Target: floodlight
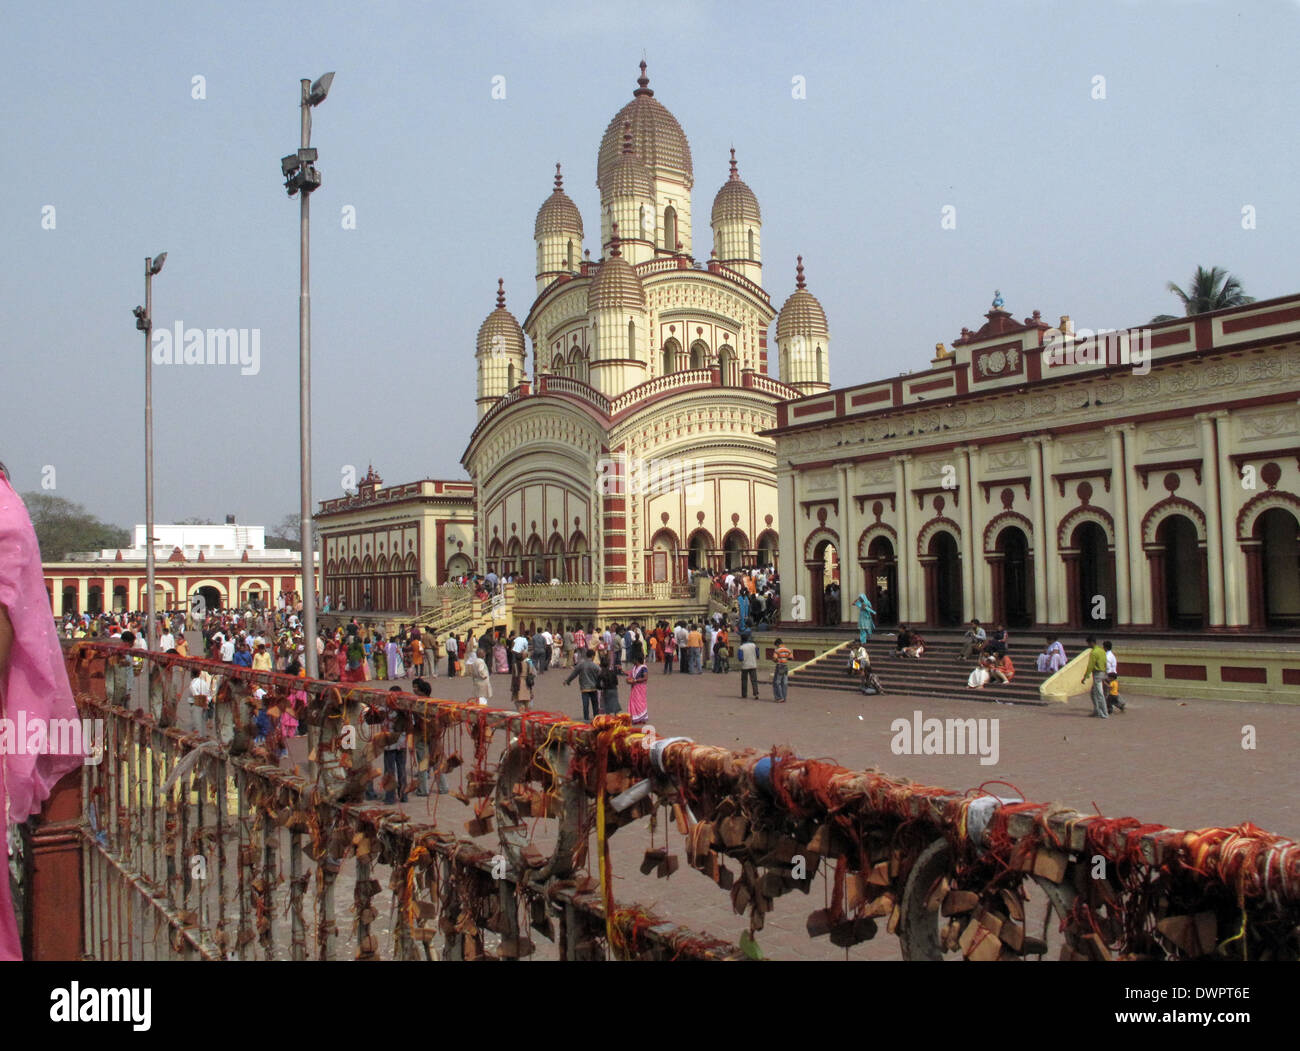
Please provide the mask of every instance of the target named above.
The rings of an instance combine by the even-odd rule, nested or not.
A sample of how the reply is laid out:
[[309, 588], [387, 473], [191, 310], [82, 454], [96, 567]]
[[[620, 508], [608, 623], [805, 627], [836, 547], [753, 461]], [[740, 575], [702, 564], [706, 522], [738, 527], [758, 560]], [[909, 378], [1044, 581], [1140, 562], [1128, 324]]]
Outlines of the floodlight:
[[163, 267], [167, 255], [166, 251], [156, 256], [153, 260], [150, 266], [150, 275], [157, 275]]
[[333, 71], [325, 74], [312, 84], [309, 90], [308, 103], [313, 106], [317, 105], [325, 100], [335, 75]]

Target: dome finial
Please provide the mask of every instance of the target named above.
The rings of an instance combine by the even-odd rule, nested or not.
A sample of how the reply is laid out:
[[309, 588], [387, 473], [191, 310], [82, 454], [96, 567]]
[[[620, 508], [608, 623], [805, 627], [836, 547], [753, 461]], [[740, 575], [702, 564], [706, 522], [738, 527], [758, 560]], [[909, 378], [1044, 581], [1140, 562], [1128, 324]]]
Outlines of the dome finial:
[[797, 256], [796, 281], [796, 287], [799, 291], [805, 289], [804, 268], [802, 262], [802, 256]]
[[623, 145], [622, 150], [623, 154], [629, 155], [634, 154], [632, 134], [632, 123], [629, 119], [624, 121]]
[[646, 74], [647, 63], [643, 58], [640, 64], [641, 75], [638, 79], [638, 88], [633, 92], [634, 97], [649, 96], [653, 96], [654, 92], [648, 86], [649, 80]]
[[505, 307], [505, 302], [504, 283], [503, 278], [499, 278], [498, 281], [497, 304], [497, 308], [501, 309]]
[[619, 225], [617, 221], [612, 222], [612, 233], [610, 247], [610, 251], [611, 257], [617, 258], [621, 256], [620, 241], [618, 229]]
[[734, 146], [730, 150], [730, 174], [729, 178], [732, 180], [739, 180], [737, 163], [735, 154], [736, 152]]
[[556, 192], [562, 192], [563, 178], [561, 172], [561, 166], [560, 162], [557, 162], [554, 188]]

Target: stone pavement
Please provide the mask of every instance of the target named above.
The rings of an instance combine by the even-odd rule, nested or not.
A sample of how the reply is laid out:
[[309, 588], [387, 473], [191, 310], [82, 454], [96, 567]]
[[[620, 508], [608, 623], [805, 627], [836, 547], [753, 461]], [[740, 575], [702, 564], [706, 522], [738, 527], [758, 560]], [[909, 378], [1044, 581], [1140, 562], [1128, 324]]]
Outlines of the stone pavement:
[[[789, 745], [801, 757], [830, 759], [852, 769], [872, 768], [924, 784], [963, 790], [991, 781], [1011, 782], [1028, 800], [1066, 803], [1082, 811], [1188, 828], [1253, 823], [1273, 833], [1300, 837], [1300, 772], [1294, 759], [1300, 708], [1289, 704], [1193, 701], [1125, 694], [1129, 711], [1106, 720], [1092, 719], [1087, 696], [1044, 708], [887, 695], [874, 697], [826, 690], [792, 688], [787, 704], [772, 702], [767, 669], [760, 671], [761, 701], [739, 699], [740, 674], [663, 675], [661, 665], [653, 665], [649, 697], [650, 719], [660, 737], [683, 735], [700, 742], [739, 749]], [[616, 901], [643, 904], [677, 921], [735, 941], [748, 921], [732, 913], [727, 894], [685, 865], [682, 838], [673, 828], [668, 838], [684, 864], [667, 881], [640, 875], [641, 853], [651, 844], [647, 819], [624, 828], [611, 840]], [[807, 913], [823, 906], [823, 887], [806, 896], [797, 892], [780, 897], [757, 940], [769, 957], [791, 959], [898, 959], [898, 941], [881, 930], [876, 939], [846, 952], [805, 933]], [[918, 709], [924, 718], [998, 719], [998, 762], [985, 766], [977, 755], [894, 755], [892, 720], [911, 720]], [[538, 677], [538, 708], [580, 717], [578, 685], [563, 686], [567, 670], [553, 669]], [[471, 695], [467, 678], [434, 680], [434, 696], [463, 701]], [[444, 796], [438, 800], [438, 823], [463, 834], [461, 806]], [[508, 707], [509, 677], [494, 674], [495, 706]], [[431, 818], [431, 801], [412, 796], [407, 809], [416, 818]], [[1247, 728], [1253, 728], [1255, 749], [1242, 748]], [[904, 672], [891, 666], [883, 670], [895, 676]], [[656, 843], [665, 842], [661, 823]], [[991, 785], [1002, 795], [1013, 790]]]

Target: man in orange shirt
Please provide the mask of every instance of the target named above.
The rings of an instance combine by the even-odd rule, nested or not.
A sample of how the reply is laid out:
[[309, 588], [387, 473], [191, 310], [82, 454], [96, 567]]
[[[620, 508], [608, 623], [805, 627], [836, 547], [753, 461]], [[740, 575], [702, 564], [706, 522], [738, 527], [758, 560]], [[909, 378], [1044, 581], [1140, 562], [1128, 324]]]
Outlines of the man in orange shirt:
[[693, 622], [689, 628], [687, 645], [690, 652], [690, 658], [688, 670], [690, 674], [702, 674], [703, 637], [698, 625]]
[[793, 659], [793, 654], [789, 647], [784, 645], [781, 638], [776, 638], [772, 656], [774, 667], [772, 686], [774, 699], [779, 702], [785, 702], [787, 697], [788, 683], [788, 664]]

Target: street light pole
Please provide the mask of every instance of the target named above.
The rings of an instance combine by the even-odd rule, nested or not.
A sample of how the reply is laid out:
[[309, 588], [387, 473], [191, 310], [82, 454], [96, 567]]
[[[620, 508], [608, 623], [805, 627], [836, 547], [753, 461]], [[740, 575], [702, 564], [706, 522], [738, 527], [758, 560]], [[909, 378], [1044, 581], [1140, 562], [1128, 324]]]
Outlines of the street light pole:
[[145, 257], [145, 305], [134, 309], [137, 327], [145, 336], [145, 462], [146, 596], [145, 609], [146, 615], [145, 639], [147, 650], [154, 650], [156, 631], [154, 535], [152, 367], [151, 353], [152, 309], [152, 277], [161, 271], [166, 256], [165, 252], [153, 258]]
[[311, 109], [326, 98], [334, 73], [327, 73], [314, 83], [306, 79], [301, 80], [301, 146], [296, 154], [282, 158], [282, 170], [288, 195], [300, 194], [300, 289], [299, 306], [300, 346], [300, 518], [301, 569], [303, 605], [304, 657], [308, 678], [319, 678], [318, 664], [314, 548], [312, 537], [311, 431], [310, 298], [310, 267], [309, 196], [321, 183], [320, 173], [313, 167], [318, 154], [310, 147]]

